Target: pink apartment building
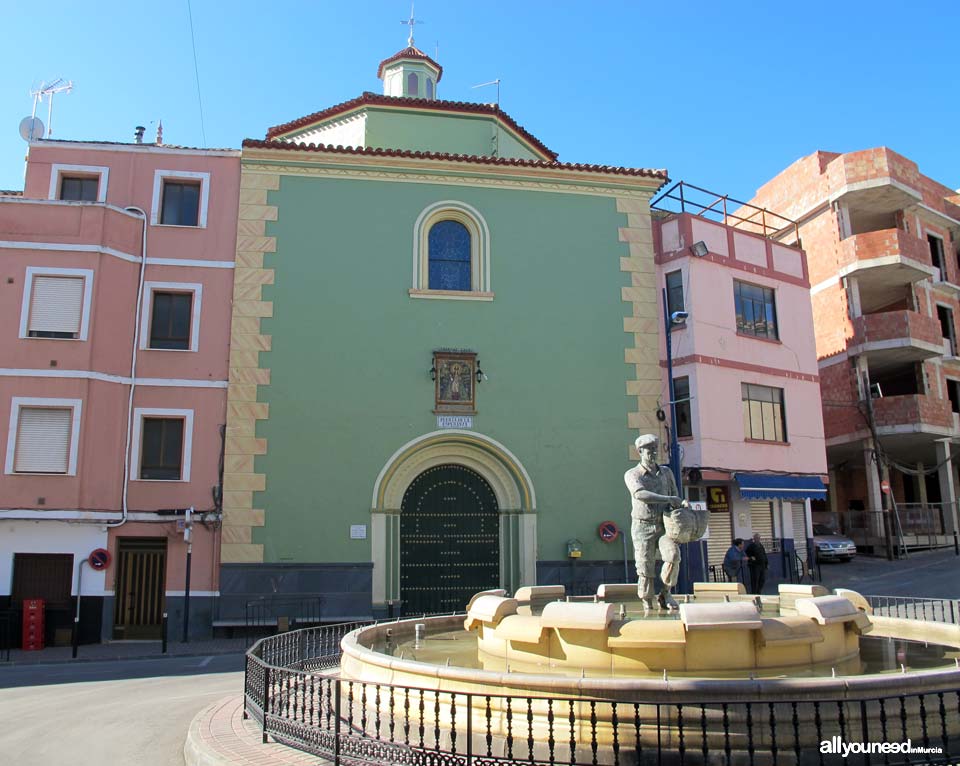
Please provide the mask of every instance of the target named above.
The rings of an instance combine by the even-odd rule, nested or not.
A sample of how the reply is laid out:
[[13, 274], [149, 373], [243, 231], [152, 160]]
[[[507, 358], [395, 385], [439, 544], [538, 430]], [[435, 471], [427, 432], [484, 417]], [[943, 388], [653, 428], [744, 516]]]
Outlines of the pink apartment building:
[[[210, 633], [219, 569], [219, 517], [240, 170], [238, 151], [191, 149], [161, 145], [38, 140], [30, 144], [24, 193], [0, 195], [0, 465], [0, 606], [18, 610], [23, 599], [42, 598], [47, 602], [47, 640], [65, 641], [78, 594], [82, 594], [81, 640], [159, 638], [163, 612], [169, 613], [171, 641], [181, 638], [187, 582], [185, 527], [192, 537], [189, 627], [192, 636]], [[97, 548], [109, 551], [110, 565], [98, 571], [85, 562]]]
[[[771, 558], [771, 572], [786, 579], [807, 560], [811, 537], [810, 502], [825, 497], [826, 460], [808, 272], [804, 252], [743, 229], [739, 220], [721, 214], [724, 223], [709, 219], [710, 212], [697, 205], [692, 208], [705, 215], [689, 213], [690, 187], [678, 185], [667, 190], [655, 206], [669, 205], [686, 188], [682, 212], [654, 212], [653, 231], [658, 280], [667, 294], [668, 312], [686, 311], [690, 316], [673, 326], [671, 337], [678, 437], [682, 452], [683, 479], [688, 499], [706, 502], [711, 514], [706, 559], [716, 574], [733, 537], [747, 538], [759, 531]], [[767, 211], [756, 211], [778, 225], [790, 225], [786, 220]], [[669, 425], [669, 397], [664, 395], [661, 405]]]
[[[960, 359], [957, 318], [960, 311], [960, 193], [919, 172], [916, 163], [884, 147], [842, 154], [819, 151], [800, 159], [761, 187], [752, 203], [776, 209], [799, 222], [798, 232], [783, 232], [782, 241], [795, 241], [798, 234], [808, 255], [830, 473], [830, 503], [820, 511], [822, 521], [841, 528], [860, 544], [874, 549], [952, 545], [959, 529], [957, 508], [957, 442], [960, 437]], [[893, 503], [885, 503], [882, 482], [887, 481]]]

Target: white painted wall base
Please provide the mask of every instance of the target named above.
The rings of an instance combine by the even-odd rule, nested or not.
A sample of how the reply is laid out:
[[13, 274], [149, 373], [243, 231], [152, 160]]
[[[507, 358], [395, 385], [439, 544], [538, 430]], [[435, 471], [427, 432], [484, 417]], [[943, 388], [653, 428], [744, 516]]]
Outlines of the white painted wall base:
[[[71, 594], [77, 595], [77, 566], [81, 560], [85, 560], [94, 549], [107, 547], [108, 531], [99, 524], [70, 523], [61, 521], [0, 521], [0, 595], [10, 595], [12, 586], [13, 560], [14, 553], [41, 553], [74, 554]], [[84, 596], [104, 596], [105, 573], [95, 571], [85, 565], [82, 579]]]

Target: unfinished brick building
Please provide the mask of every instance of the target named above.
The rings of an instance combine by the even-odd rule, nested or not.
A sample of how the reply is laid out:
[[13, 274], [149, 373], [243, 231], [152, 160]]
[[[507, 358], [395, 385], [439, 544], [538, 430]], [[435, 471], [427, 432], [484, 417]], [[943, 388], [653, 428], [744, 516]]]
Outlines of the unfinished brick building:
[[[799, 234], [808, 259], [830, 477], [829, 501], [814, 517], [846, 532], [865, 548], [922, 547], [953, 544], [957, 529], [957, 443], [960, 438], [960, 366], [956, 318], [960, 309], [960, 194], [920, 173], [916, 164], [885, 147], [843, 154], [819, 151], [798, 160], [762, 187], [750, 202], [782, 213], [799, 222]], [[893, 501], [884, 517], [883, 482], [887, 476]], [[787, 244], [797, 236], [793, 228], [782, 235]]]

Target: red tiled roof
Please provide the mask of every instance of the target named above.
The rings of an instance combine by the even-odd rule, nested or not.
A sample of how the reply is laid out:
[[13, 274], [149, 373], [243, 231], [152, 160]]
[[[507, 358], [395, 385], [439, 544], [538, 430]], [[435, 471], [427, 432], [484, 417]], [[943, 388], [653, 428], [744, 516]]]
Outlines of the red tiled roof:
[[0, 197], [20, 197], [24, 194], [22, 191], [14, 190], [0, 190]]
[[412, 59], [425, 61], [438, 70], [437, 82], [441, 81], [443, 69], [439, 64], [422, 51], [415, 47], [410, 46], [379, 63], [377, 77], [381, 79], [384, 68], [397, 61], [405, 59]]
[[490, 115], [495, 117], [520, 136], [538, 152], [554, 161], [558, 158], [558, 154], [547, 147], [538, 139], [527, 131], [496, 105], [438, 100], [434, 100], [389, 96], [366, 92], [359, 97], [280, 125], [269, 128], [266, 134], [266, 139], [273, 139], [293, 131], [363, 106], [395, 106], [442, 111]]
[[625, 167], [524, 159], [401, 150], [366, 147], [349, 147], [320, 144], [299, 144], [285, 141], [269, 140], [245, 139], [241, 145], [246, 148], [317, 152], [352, 155], [440, 160], [488, 165], [587, 172], [626, 176], [658, 178], [665, 182], [669, 179], [666, 169], [629, 168]]

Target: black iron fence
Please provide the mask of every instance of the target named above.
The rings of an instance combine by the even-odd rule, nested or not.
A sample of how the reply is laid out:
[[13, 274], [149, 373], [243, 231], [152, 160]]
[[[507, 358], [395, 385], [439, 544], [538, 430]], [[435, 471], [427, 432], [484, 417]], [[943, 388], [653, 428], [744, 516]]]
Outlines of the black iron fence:
[[960, 617], [960, 601], [949, 599], [940, 599], [870, 595], [865, 597], [876, 615], [926, 621], [932, 621], [957, 624]]
[[[457, 692], [342, 679], [335, 670], [340, 660], [340, 639], [360, 623], [301, 630], [260, 640], [246, 655], [245, 712], [261, 725], [265, 743], [270, 735], [277, 741], [342, 765], [391, 764], [461, 766], [509, 764], [631, 765], [636, 764], [736, 764], [923, 763], [955, 763], [960, 752], [960, 690], [932, 679], [904, 694], [857, 697], [855, 691], [839, 684], [832, 691], [795, 689], [795, 699], [780, 694], [774, 702], [715, 684], [720, 693], [677, 683], [668, 702], [665, 693], [633, 692], [621, 699], [515, 694]], [[887, 752], [843, 752], [859, 745], [887, 744]], [[896, 752], [907, 743], [924, 751]]]

